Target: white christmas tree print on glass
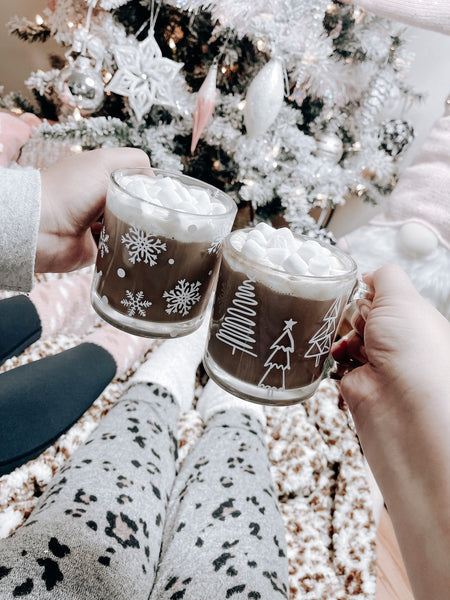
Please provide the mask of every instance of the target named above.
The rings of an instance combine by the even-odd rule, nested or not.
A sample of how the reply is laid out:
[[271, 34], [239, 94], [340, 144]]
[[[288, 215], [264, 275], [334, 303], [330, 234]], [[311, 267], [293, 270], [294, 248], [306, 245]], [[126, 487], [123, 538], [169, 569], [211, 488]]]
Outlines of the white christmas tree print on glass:
[[216, 335], [217, 339], [232, 347], [232, 354], [235, 354], [236, 349], [255, 357], [258, 355], [253, 352], [253, 345], [255, 341], [254, 334], [255, 321], [253, 319], [256, 315], [256, 310], [252, 307], [256, 307], [258, 303], [255, 299], [254, 286], [255, 279], [248, 277], [239, 287], [232, 302], [233, 306], [227, 308], [227, 313]]
[[156, 265], [158, 255], [163, 251], [166, 251], [166, 244], [159, 239], [144, 231], [140, 230], [134, 226], [130, 226], [129, 233], [121, 235], [121, 241], [126, 247], [129, 253], [129, 260], [132, 264], [143, 261], [146, 264], [152, 266]]
[[98, 249], [101, 255], [101, 258], [103, 258], [105, 254], [109, 253], [109, 249], [107, 243], [109, 240], [110, 236], [106, 233], [106, 229], [105, 226], [103, 226], [100, 233], [99, 241], [98, 245]]
[[134, 295], [130, 290], [126, 290], [126, 299], [121, 300], [121, 304], [128, 308], [127, 312], [128, 316], [133, 317], [137, 313], [140, 317], [145, 317], [147, 312], [143, 309], [150, 307], [153, 303], [144, 299], [144, 291], [139, 291]]
[[270, 347], [271, 353], [265, 362], [264, 365], [267, 369], [258, 384], [259, 387], [275, 387], [273, 386], [265, 386], [264, 381], [272, 370], [273, 369], [281, 369], [281, 384], [277, 389], [285, 390], [285, 372], [291, 369], [290, 356], [294, 350], [295, 346], [293, 337], [291, 332], [293, 327], [297, 322], [290, 319], [288, 321], [284, 321], [285, 325], [280, 336], [274, 341]]
[[166, 299], [167, 305], [166, 311], [168, 314], [177, 313], [186, 316], [194, 305], [201, 299], [201, 295], [198, 292], [201, 282], [190, 283], [183, 279], [178, 281], [175, 287], [171, 290], [169, 292], [165, 291], [162, 297]]
[[329, 354], [337, 325], [337, 318], [338, 318], [341, 299], [337, 298], [324, 317], [322, 326], [309, 341], [310, 347], [303, 357], [308, 358], [315, 358], [315, 366], [317, 367], [319, 364], [321, 356]]

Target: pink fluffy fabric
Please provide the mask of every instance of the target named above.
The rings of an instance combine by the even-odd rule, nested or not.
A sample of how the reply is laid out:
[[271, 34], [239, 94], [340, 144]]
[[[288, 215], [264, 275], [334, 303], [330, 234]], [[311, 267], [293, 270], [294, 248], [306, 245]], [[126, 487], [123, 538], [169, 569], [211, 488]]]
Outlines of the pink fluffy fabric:
[[370, 224], [382, 226], [399, 226], [409, 222], [417, 222], [421, 223], [433, 231], [441, 244], [450, 251], [450, 107], [444, 115], [436, 121], [423, 146], [413, 162], [403, 173], [394, 191], [389, 199], [387, 210], [372, 220]]

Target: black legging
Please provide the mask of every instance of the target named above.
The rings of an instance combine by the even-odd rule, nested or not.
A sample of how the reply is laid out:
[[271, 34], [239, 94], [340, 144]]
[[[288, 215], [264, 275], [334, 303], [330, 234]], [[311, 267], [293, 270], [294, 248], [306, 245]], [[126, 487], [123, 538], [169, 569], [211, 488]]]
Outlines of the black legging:
[[[0, 475], [7, 473], [24, 463], [36, 457], [74, 424], [92, 404], [114, 377], [116, 370], [116, 364], [112, 356], [103, 348], [93, 343], [84, 343], [58, 354], [35, 361], [0, 374]], [[12, 356], [16, 356], [40, 337], [42, 329], [38, 314], [32, 302], [24, 294], [0, 300], [0, 365]]]

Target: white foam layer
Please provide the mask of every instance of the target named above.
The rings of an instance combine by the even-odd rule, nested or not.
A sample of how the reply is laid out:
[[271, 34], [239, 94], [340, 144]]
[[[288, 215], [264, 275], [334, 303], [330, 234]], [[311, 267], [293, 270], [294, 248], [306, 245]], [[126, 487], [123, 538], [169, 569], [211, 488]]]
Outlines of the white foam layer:
[[149, 177], [145, 175], [123, 175], [118, 183], [133, 197], [118, 189], [110, 190], [108, 194], [107, 203], [109, 209], [120, 219], [141, 229], [146, 230], [156, 235], [160, 235], [186, 242], [195, 242], [214, 241], [227, 234], [231, 227], [234, 214], [230, 216], [228, 208], [219, 197], [211, 197], [207, 190], [193, 186], [185, 186], [175, 178], [159, 175], [155, 177]]
[[[346, 264], [331, 247], [324, 246], [313, 240], [306, 240], [295, 237], [288, 228], [274, 229], [264, 222], [249, 230], [236, 230], [231, 237], [231, 245], [245, 260], [241, 260], [237, 257], [228, 253], [225, 259], [229, 262], [231, 268], [251, 276], [275, 291], [304, 298], [330, 299], [350, 291], [354, 280], [347, 276], [352, 270], [350, 261]], [[249, 267], [246, 261], [250, 261], [255, 267]], [[271, 268], [258, 269], [258, 265]]]

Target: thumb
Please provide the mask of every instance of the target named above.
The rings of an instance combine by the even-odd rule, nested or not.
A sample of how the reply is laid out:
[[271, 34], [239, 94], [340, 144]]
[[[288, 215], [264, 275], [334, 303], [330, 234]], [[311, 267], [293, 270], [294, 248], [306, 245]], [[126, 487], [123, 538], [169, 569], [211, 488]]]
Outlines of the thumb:
[[387, 265], [380, 268], [373, 273], [364, 276], [364, 281], [375, 289], [374, 302], [390, 300], [395, 297], [408, 297], [412, 294], [418, 296], [420, 296], [405, 271], [395, 264]]

